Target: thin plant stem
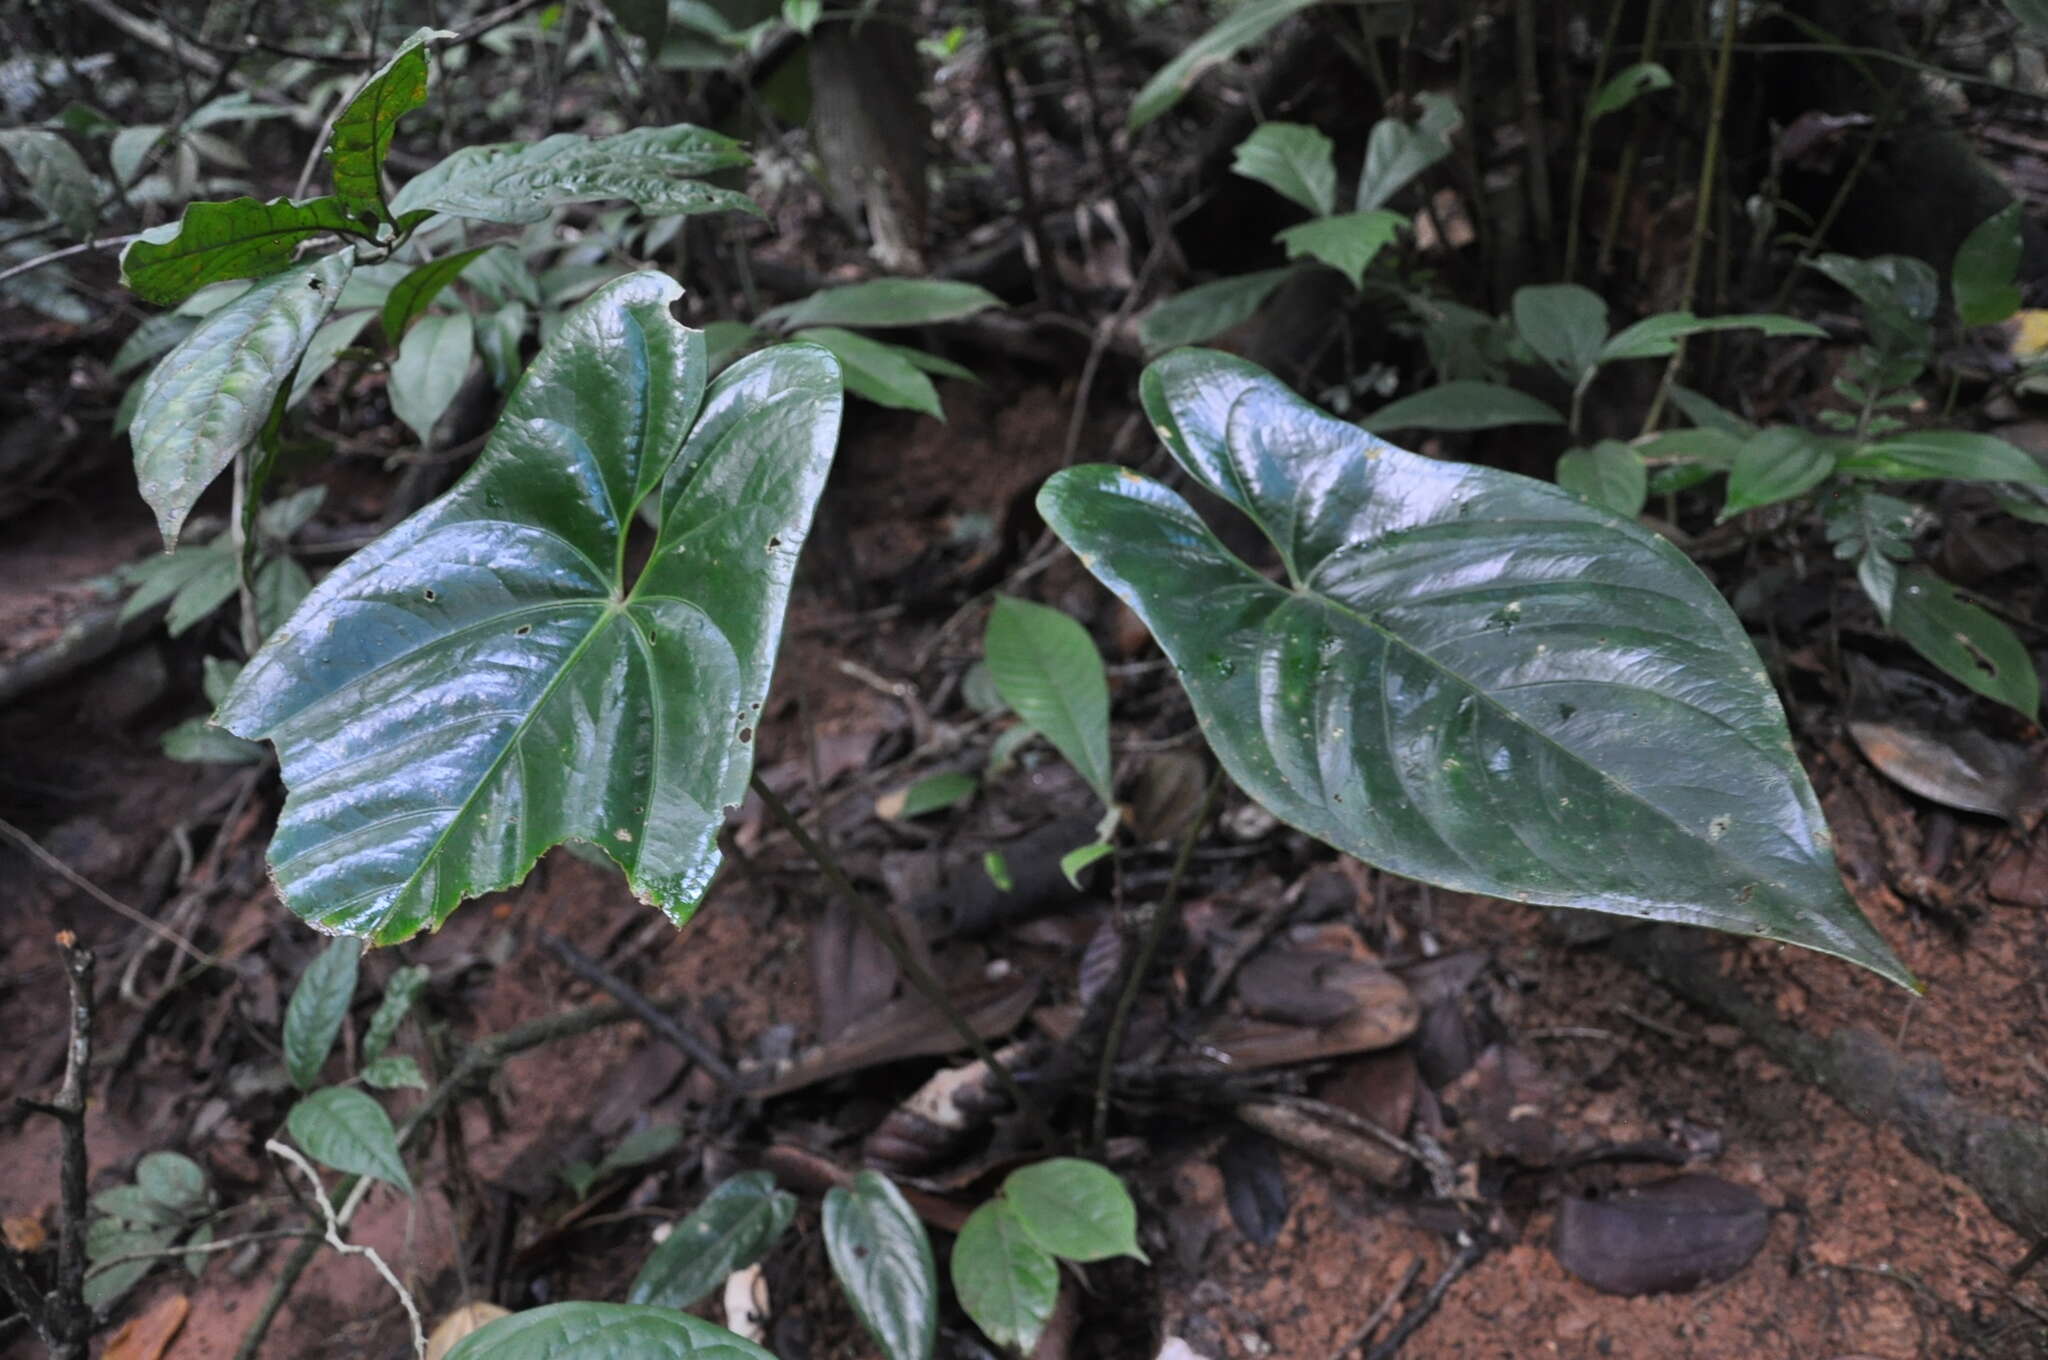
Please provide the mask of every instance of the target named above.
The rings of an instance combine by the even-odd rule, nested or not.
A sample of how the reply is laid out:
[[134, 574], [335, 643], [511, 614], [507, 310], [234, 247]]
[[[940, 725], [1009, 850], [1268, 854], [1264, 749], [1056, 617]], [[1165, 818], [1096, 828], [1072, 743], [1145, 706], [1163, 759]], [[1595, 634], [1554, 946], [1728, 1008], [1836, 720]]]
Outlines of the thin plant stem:
[[302, 1155], [288, 1145], [271, 1138], [265, 1142], [266, 1151], [295, 1165], [306, 1178], [316, 1199], [325, 1224], [325, 1243], [339, 1254], [360, 1256], [368, 1260], [379, 1275], [398, 1297], [410, 1324], [414, 1354], [423, 1357], [426, 1352], [426, 1339], [419, 1311], [410, 1293], [375, 1249], [363, 1244], [350, 1242], [341, 1236], [337, 1216], [318, 1173]]
[[1169, 922], [1174, 915], [1196, 843], [1214, 811], [1222, 789], [1223, 771], [1220, 765], [1211, 775], [1202, 803], [1181, 839], [1163, 896], [1147, 922], [1136, 955], [1126, 973], [1108, 1029], [1097, 1069], [1091, 1144], [1099, 1150], [1106, 1140], [1110, 1088], [1128, 1024]]
[[837, 859], [806, 830], [788, 806], [756, 771], [751, 776], [751, 786], [781, 825], [822, 872], [835, 892], [841, 895], [891, 955], [915, 991], [934, 1006], [988, 1070], [1015, 1105], [1051, 1142], [1051, 1131], [1035, 1103], [953, 1002], [943, 986], [911, 949], [885, 911], [854, 886]]
[[1516, 58], [1523, 127], [1528, 153], [1529, 195], [1536, 242], [1547, 251], [1554, 241], [1553, 209], [1548, 162], [1548, 147], [1544, 128], [1542, 92], [1537, 70], [1535, 0], [1516, 0]]
[[[1623, 213], [1648, 125], [1648, 110], [1639, 100], [1634, 110], [1633, 125], [1618, 168], [1594, 270], [1595, 277], [1605, 276], [1610, 267]], [[1650, 0], [1645, 22], [1640, 61], [1647, 62], [1657, 60], [1664, 0]]]
[[[1574, 282], [1580, 242], [1584, 186], [1589, 174], [1593, 128], [1592, 103], [1590, 99], [1579, 132], [1569, 201], [1563, 281]], [[1606, 85], [1611, 54], [1618, 39], [1621, 18], [1628, 7], [1623, 0], [1613, 0], [1607, 26], [1598, 52], [1590, 89], [1596, 98]]]
[[[1697, 188], [1693, 229], [1679, 298], [1681, 307], [1690, 307], [1696, 290], [1711, 216], [1721, 145], [1722, 127], [1726, 114], [1739, 5], [1724, 4], [1720, 51], [1715, 69], [1710, 118]], [[1685, 360], [1687, 345], [1685, 336], [1679, 338], [1640, 430], [1646, 434], [1655, 429]]]

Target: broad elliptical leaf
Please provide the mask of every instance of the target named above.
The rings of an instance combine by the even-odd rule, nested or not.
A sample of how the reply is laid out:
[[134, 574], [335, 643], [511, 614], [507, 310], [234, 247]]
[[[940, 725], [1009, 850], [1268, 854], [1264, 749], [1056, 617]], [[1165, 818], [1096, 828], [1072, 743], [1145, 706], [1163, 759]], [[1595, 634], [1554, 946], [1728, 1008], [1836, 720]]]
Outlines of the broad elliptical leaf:
[[[623, 868], [635, 892], [680, 923], [688, 918], [716, 866], [715, 829], [742, 796], [796, 558], [833, 453], [842, 402], [837, 364], [815, 345], [781, 345], [741, 359], [707, 388], [704, 338], [668, 315], [679, 287], [658, 273], [639, 273], [611, 282], [567, 317], [518, 385], [476, 465], [452, 491], [341, 565], [244, 669], [217, 720], [239, 734], [275, 741], [289, 794], [271, 850], [272, 874], [287, 904], [318, 927], [393, 943], [440, 922], [465, 898], [517, 884], [546, 849], [571, 838], [593, 842]], [[657, 528], [645, 567], [629, 572], [628, 533], [645, 507]]]
[[1911, 986], [1910, 977], [1844, 891], [1821, 810], [1794, 755], [1782, 710], [1739, 622], [1700, 571], [1657, 534], [1557, 488], [1509, 473], [1415, 457], [1318, 411], [1253, 364], [1191, 349], [1153, 363], [1141, 383], [1148, 416], [1193, 479], [1249, 516], [1277, 548], [1286, 576], [1275, 582], [1232, 555], [1177, 493], [1125, 469], [1086, 465], [1055, 474], [1038, 498], [1045, 519], [1099, 577], [1141, 615], [1177, 667], [1211, 743], [1234, 780], [1285, 821], [1388, 870], [1455, 889], [1764, 936], [1837, 955]]

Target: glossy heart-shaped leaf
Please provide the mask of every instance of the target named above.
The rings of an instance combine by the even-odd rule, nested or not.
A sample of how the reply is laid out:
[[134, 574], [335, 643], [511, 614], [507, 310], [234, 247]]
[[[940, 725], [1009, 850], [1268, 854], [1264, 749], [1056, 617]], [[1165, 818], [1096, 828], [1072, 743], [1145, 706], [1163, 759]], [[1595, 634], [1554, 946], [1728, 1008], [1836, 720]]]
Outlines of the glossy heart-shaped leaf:
[[968, 1217], [955, 1241], [949, 1272], [962, 1309], [996, 1345], [1014, 1354], [1029, 1354], [1052, 1317], [1060, 1288], [1057, 1260], [1033, 1242], [1006, 1203], [999, 1199], [983, 1205]]
[[[332, 572], [241, 673], [217, 720], [241, 735], [274, 740], [289, 793], [270, 852], [274, 881], [290, 907], [321, 928], [394, 942], [441, 921], [465, 898], [518, 883], [544, 850], [569, 838], [596, 843], [625, 870], [635, 892], [681, 923], [692, 910], [718, 861], [713, 839], [725, 807], [741, 800], [795, 561], [835, 444], [842, 397], [831, 356], [812, 345], [782, 345], [742, 359], [706, 390], [703, 337], [669, 317], [677, 286], [648, 272], [611, 282], [565, 318], [515, 390], [476, 465], [453, 490]], [[629, 571], [628, 535], [644, 506], [658, 526], [644, 568]]]
[[737, 1174], [718, 1185], [697, 1209], [674, 1227], [637, 1274], [628, 1294], [629, 1302], [678, 1309], [690, 1308], [717, 1289], [730, 1274], [759, 1260], [786, 1230], [795, 1213], [796, 1197], [776, 1187], [772, 1174], [764, 1170]]
[[578, 1301], [543, 1306], [498, 1319], [460, 1339], [447, 1353], [446, 1360], [776, 1360], [769, 1352], [712, 1323], [670, 1309], [647, 1306]]
[[1237, 783], [1286, 821], [1382, 868], [1456, 889], [1767, 936], [1836, 954], [1903, 982], [1909, 978], [1843, 890], [1824, 819], [1793, 753], [1783, 713], [1742, 627], [1703, 574], [1658, 534], [1548, 485], [1508, 473], [1415, 457], [1314, 409], [1257, 367], [1215, 352], [1182, 351], [1151, 365], [1141, 385], [1148, 414], [1190, 476], [1252, 518], [1276, 549], [1284, 575], [1277, 581], [1233, 556], [1177, 494], [1128, 470], [1094, 465], [1057, 473], [1038, 498], [1047, 522], [1148, 625], [1177, 667], [1211, 743]]

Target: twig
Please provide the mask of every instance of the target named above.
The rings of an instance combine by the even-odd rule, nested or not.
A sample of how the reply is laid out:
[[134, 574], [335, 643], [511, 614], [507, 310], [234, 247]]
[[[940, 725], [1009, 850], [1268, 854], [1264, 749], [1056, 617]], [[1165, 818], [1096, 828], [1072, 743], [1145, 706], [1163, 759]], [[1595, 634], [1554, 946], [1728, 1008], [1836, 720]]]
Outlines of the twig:
[[222, 967], [220, 960], [200, 948], [186, 937], [115, 898], [79, 874], [45, 849], [29, 835], [4, 819], [0, 819], [0, 834], [12, 840], [39, 862], [102, 905], [155, 935], [160, 939], [187, 952], [207, 966]]
[[318, 1173], [296, 1149], [270, 1138], [265, 1145], [267, 1151], [295, 1165], [308, 1180], [325, 1221], [325, 1242], [339, 1254], [365, 1257], [397, 1296], [407, 1315], [411, 1329], [415, 1356], [425, 1356], [426, 1339], [419, 1312], [409, 1292], [374, 1248], [345, 1240], [340, 1233], [340, 1224]]
[[1023, 127], [1011, 85], [1009, 67], [1002, 47], [1010, 36], [1000, 0], [981, 0], [981, 11], [988, 38], [987, 54], [1000, 110], [1009, 136], [1025, 224], [1032, 249], [1034, 278], [1041, 303], [1052, 306], [1057, 301], [1053, 260], [1043, 223]]
[[70, 991], [70, 1029], [67, 1062], [59, 1093], [48, 1103], [21, 1098], [21, 1104], [58, 1120], [62, 1135], [60, 1178], [61, 1224], [56, 1286], [48, 1295], [38, 1293], [13, 1247], [0, 1242], [0, 1286], [15, 1302], [56, 1360], [84, 1360], [93, 1326], [92, 1310], [83, 1301], [87, 1215], [87, 1154], [84, 1123], [86, 1088], [90, 1076], [94, 954], [66, 930], [55, 937], [64, 954]]
[[1366, 1360], [1393, 1360], [1405, 1343], [1437, 1309], [1451, 1285], [1485, 1255], [1488, 1249], [1485, 1239], [1461, 1233], [1461, 1249], [1432, 1284], [1424, 1298], [1415, 1306], [1404, 1313], [1387, 1337], [1367, 1353]]
[[1344, 1360], [1365, 1343], [1419, 1276], [1422, 1270], [1422, 1260], [1413, 1259], [1401, 1278], [1348, 1340], [1331, 1353], [1329, 1360]]
[[70, 246], [33, 258], [0, 271], [0, 282], [34, 271], [73, 256], [117, 246], [122, 246], [139, 239], [141, 233], [99, 239]]
[[1211, 776], [1200, 807], [1184, 833], [1163, 896], [1154, 907], [1134, 956], [1128, 961], [1099, 1062], [1094, 1097], [1092, 1145], [1099, 1150], [1106, 1141], [1110, 1087], [1128, 1024], [1169, 921], [1174, 917], [1185, 875], [1201, 832], [1212, 816], [1222, 788], [1223, 772], [1220, 764]]
[[653, 1004], [645, 995], [565, 940], [550, 933], [542, 932], [539, 942], [569, 969], [610, 994], [660, 1037], [676, 1047], [728, 1091], [741, 1090], [742, 1081], [728, 1064], [701, 1039]]
[[936, 1009], [982, 1062], [1018, 1109], [1050, 1142], [1051, 1132], [1037, 1106], [953, 1002], [948, 993], [904, 939], [887, 913], [856, 889], [835, 858], [809, 834], [777, 793], [755, 771], [750, 777], [752, 787], [777, 820], [818, 867], [834, 890], [848, 902], [870, 932], [883, 943], [911, 985]]
[[123, 1253], [95, 1259], [87, 1272], [88, 1279], [118, 1265], [136, 1261], [153, 1260], [224, 1251], [255, 1243], [280, 1240], [293, 1240], [319, 1236], [299, 1228], [288, 1228], [256, 1231], [201, 1243], [194, 1243]]

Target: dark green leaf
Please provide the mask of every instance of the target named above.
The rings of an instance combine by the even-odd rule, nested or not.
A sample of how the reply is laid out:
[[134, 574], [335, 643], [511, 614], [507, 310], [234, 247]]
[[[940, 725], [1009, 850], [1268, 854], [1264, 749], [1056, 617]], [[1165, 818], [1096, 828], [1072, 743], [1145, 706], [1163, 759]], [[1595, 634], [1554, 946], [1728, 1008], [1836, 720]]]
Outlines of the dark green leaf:
[[999, 1199], [977, 1209], [962, 1226], [951, 1255], [950, 1274], [959, 1303], [972, 1321], [999, 1347], [1025, 1355], [1034, 1348], [1052, 1314], [1058, 1295], [1058, 1267], [1055, 1259], [1031, 1241], [1007, 1206]]
[[1147, 411], [1178, 461], [1201, 485], [1248, 514], [1276, 547], [1291, 583], [1274, 583], [1229, 553], [1179, 495], [1125, 470], [1089, 466], [1057, 473], [1038, 497], [1046, 521], [1145, 622], [1176, 665], [1212, 746], [1235, 781], [1283, 820], [1390, 871], [1475, 893], [1757, 934], [1837, 954], [1904, 982], [1908, 977], [1844, 892], [1825, 822], [1793, 753], [1783, 713], [1742, 627], [1706, 578], [1665, 539], [1556, 488], [1504, 472], [1415, 457], [1315, 411], [1258, 368], [1220, 354], [1188, 350], [1152, 364], [1141, 385]]
[[850, 1187], [829, 1189], [823, 1204], [823, 1235], [832, 1268], [862, 1322], [888, 1360], [929, 1360], [934, 1348], [937, 1323], [938, 1285], [935, 1257], [925, 1228], [893, 1182], [872, 1170], [857, 1173]]
[[425, 443], [431, 440], [432, 431], [457, 394], [474, 357], [474, 325], [467, 311], [425, 316], [406, 335], [391, 366], [387, 390], [393, 412]]
[[1590, 123], [1627, 107], [1643, 95], [1671, 87], [1674, 79], [1665, 67], [1655, 62], [1640, 62], [1625, 68], [1610, 78], [1594, 96], [1587, 107], [1586, 120]]
[[345, 937], [332, 940], [305, 968], [289, 1002], [284, 1023], [283, 1039], [286, 1067], [296, 1087], [308, 1091], [318, 1084], [322, 1069], [350, 1009], [358, 975], [361, 941]]
[[388, 293], [382, 312], [382, 326], [387, 340], [396, 343], [406, 332], [406, 328], [429, 307], [445, 286], [462, 274], [477, 257], [496, 247], [488, 244], [429, 261], [413, 270]]
[[424, 1091], [429, 1088], [414, 1058], [404, 1054], [387, 1054], [366, 1063], [360, 1073], [365, 1084], [375, 1089], [386, 1090], [407, 1087]]
[[1313, 127], [1289, 122], [1266, 122], [1235, 148], [1232, 168], [1235, 173], [1264, 184], [1320, 217], [1332, 214], [1335, 205], [1336, 170], [1331, 139]]
[[1854, 294], [1863, 305], [1865, 322], [1874, 348], [1888, 355], [1910, 357], [1922, 356], [1932, 342], [1929, 324], [1939, 303], [1940, 287], [1934, 269], [1919, 259], [1891, 254], [1866, 260], [1826, 253], [1813, 261], [1811, 266]]
[[207, 1203], [207, 1176], [203, 1169], [190, 1158], [176, 1152], [160, 1150], [145, 1155], [136, 1166], [136, 1187], [156, 1203], [186, 1219], [204, 1209]]
[[[705, 391], [703, 339], [668, 316], [678, 285], [646, 272], [616, 280], [566, 318], [520, 382], [475, 466], [451, 492], [339, 566], [242, 672], [218, 719], [240, 735], [275, 740], [289, 794], [270, 850], [274, 881], [289, 906], [321, 927], [395, 942], [442, 920], [466, 897], [516, 884], [545, 849], [570, 838], [596, 843], [625, 870], [636, 894], [685, 921], [718, 862], [714, 838], [725, 808], [741, 801], [794, 563], [836, 441], [841, 398], [833, 359], [815, 346], [781, 345], [739, 361]], [[642, 504], [656, 505], [657, 540], [636, 579], [628, 576], [626, 542]]]
[[667, 1155], [682, 1143], [683, 1131], [675, 1124], [654, 1124], [630, 1134], [606, 1154], [593, 1173], [600, 1177], [616, 1172], [649, 1164]]
[[1030, 726], [1047, 737], [1108, 807], [1115, 804], [1108, 735], [1109, 705], [1106, 672], [1093, 640], [1077, 621], [1057, 610], [1009, 596], [999, 596], [988, 620], [984, 651], [991, 676], [1000, 697]]
[[287, 1114], [286, 1129], [308, 1156], [335, 1170], [383, 1180], [410, 1195], [413, 1188], [399, 1152], [395, 1129], [382, 1107], [368, 1095], [351, 1087], [325, 1087], [303, 1098]]
[[263, 430], [279, 391], [331, 309], [352, 264], [349, 251], [288, 270], [255, 285], [234, 302], [212, 313], [147, 375], [130, 431], [140, 491], [155, 513], [167, 546], [173, 546], [192, 506], [207, 487]]
[[667, 35], [669, 20], [669, 7], [666, 0], [606, 0], [607, 7], [623, 29], [649, 44], [649, 54], [658, 54]]
[[161, 739], [161, 749], [167, 758], [186, 763], [246, 764], [263, 759], [265, 752], [261, 744], [244, 741], [224, 731], [202, 716], [187, 719], [166, 730]]
[[2015, 202], [1976, 226], [1957, 251], [1952, 270], [1952, 286], [1959, 319], [1964, 325], [1994, 324], [2008, 319], [2022, 306], [2023, 296], [2017, 280], [2022, 256], [2021, 203]]
[[1559, 486], [1619, 515], [1632, 517], [1641, 513], [1648, 494], [1647, 474], [1642, 457], [1630, 446], [1615, 440], [1603, 440], [1590, 449], [1574, 449], [1561, 456], [1557, 465], [1555, 479]]
[[1274, 239], [1285, 246], [1290, 259], [1313, 258], [1343, 273], [1354, 288], [1361, 286], [1364, 272], [1405, 223], [1404, 217], [1381, 209], [1321, 218], [1283, 230]]
[[1145, 1260], [1135, 1241], [1136, 1209], [1126, 1188], [1114, 1173], [1094, 1162], [1073, 1158], [1053, 1158], [1011, 1172], [1003, 1187], [1004, 1201], [1025, 1233], [1038, 1247], [1061, 1259], [1086, 1263], [1123, 1255]]
[[1290, 266], [1223, 278], [1182, 292], [1152, 307], [1139, 324], [1140, 339], [1148, 351], [1156, 352], [1209, 340], [1248, 320], [1295, 270]]
[[[270, 276], [289, 265], [299, 244], [324, 233], [359, 231], [335, 197], [296, 202], [283, 198], [262, 202], [249, 196], [223, 202], [190, 203], [179, 221], [148, 230], [124, 250], [121, 264], [124, 282], [141, 300], [166, 306], [180, 303], [209, 283]], [[309, 262], [300, 272], [329, 263]]]
[[1848, 475], [1885, 480], [1930, 480], [1985, 481], [2048, 485], [2048, 470], [2027, 452], [1996, 436], [1956, 430], [1923, 430], [1892, 435], [1862, 447], [1840, 458], [1839, 470]]
[[1522, 424], [1564, 425], [1565, 417], [1541, 400], [1505, 385], [1469, 380], [1460, 380], [1440, 384], [1387, 404], [1372, 412], [1363, 423], [1366, 428], [1377, 431], [1408, 429], [1463, 431]]
[[384, 994], [364, 1034], [362, 1054], [365, 1061], [373, 1061], [384, 1053], [428, 980], [430, 971], [423, 965], [409, 965], [395, 970], [385, 985]]
[[1719, 405], [1701, 393], [1681, 385], [1674, 385], [1671, 390], [1671, 401], [1695, 426], [1744, 437], [1755, 433], [1755, 427], [1752, 423]]
[[383, 190], [382, 169], [400, 117], [426, 103], [431, 73], [426, 43], [437, 38], [451, 37], [455, 34], [421, 27], [407, 39], [385, 65], [372, 75], [336, 118], [325, 149], [337, 199], [345, 212], [364, 225], [391, 219]]
[[734, 210], [758, 214], [758, 208], [742, 194], [704, 184], [694, 177], [750, 163], [737, 141], [690, 125], [641, 128], [597, 140], [564, 132], [532, 144], [512, 143], [471, 146], [457, 151], [404, 185], [390, 206], [396, 215], [435, 212], [506, 224], [539, 222], [561, 204], [625, 199], [650, 216]]
[[839, 328], [822, 326], [797, 332], [794, 339], [824, 346], [840, 361], [847, 391], [886, 407], [913, 410], [943, 421], [944, 414], [937, 391], [925, 373], [907, 357], [911, 350]]
[[2020, 712], [2031, 720], [2039, 720], [2040, 684], [2030, 654], [2011, 630], [1993, 614], [1963, 600], [1948, 582], [1924, 570], [1909, 568], [1899, 572], [1889, 625], [1920, 654], [1969, 687]]
[[[135, 1253], [160, 1251], [169, 1246], [178, 1234], [172, 1227], [139, 1229], [101, 1228], [108, 1220], [98, 1220], [93, 1225], [87, 1253], [96, 1260]], [[120, 1263], [90, 1273], [84, 1282], [83, 1301], [95, 1311], [108, 1309], [158, 1264], [157, 1260], [142, 1259]]]
[[1740, 512], [1802, 496], [1825, 480], [1836, 470], [1836, 453], [1829, 440], [1796, 427], [1775, 425], [1745, 442], [1730, 468], [1727, 492], [1719, 519], [1724, 521]]
[[760, 323], [791, 330], [812, 326], [879, 328], [943, 323], [1004, 305], [997, 297], [977, 285], [943, 280], [888, 278], [821, 290], [799, 301], [763, 312]]
[[1654, 315], [1625, 328], [1607, 341], [1600, 351], [1597, 362], [1603, 363], [1627, 359], [1665, 357], [1675, 352], [1679, 339], [1695, 334], [1736, 329], [1757, 329], [1767, 336], [1825, 337], [1826, 332], [1814, 325], [1794, 318], [1772, 314], [1747, 314], [1700, 318], [1687, 311]]
[[664, 1308], [592, 1302], [550, 1304], [501, 1318], [461, 1339], [447, 1354], [446, 1360], [776, 1360], [771, 1353], [702, 1319]]
[[1320, 0], [1247, 0], [1230, 8], [1223, 20], [1186, 47], [1148, 80], [1135, 96], [1128, 117], [1128, 128], [1135, 132], [1171, 108], [1204, 72], [1230, 59], [1243, 48], [1259, 40], [1283, 21], [1316, 3]]
[[1364, 213], [1381, 207], [1412, 180], [1450, 153], [1452, 133], [1460, 126], [1463, 117], [1454, 99], [1446, 95], [1425, 92], [1416, 97], [1422, 112], [1413, 124], [1394, 118], [1381, 119], [1371, 130], [1353, 210]]
[[31, 199], [62, 226], [68, 235], [82, 239], [90, 238], [96, 223], [102, 188], [76, 149], [59, 133], [42, 129], [0, 128], [0, 152], [4, 150], [26, 182]]
[[2048, 0], [2005, 0], [2005, 5], [2009, 12], [2036, 37], [2048, 36]]
[[630, 1302], [680, 1310], [690, 1308], [717, 1288], [729, 1274], [759, 1260], [790, 1225], [796, 1206], [795, 1197], [776, 1188], [771, 1172], [754, 1171], [733, 1176], [717, 1186], [696, 1210], [675, 1226], [638, 1273], [627, 1296]]
[[1608, 334], [1607, 304], [1592, 290], [1572, 284], [1524, 286], [1515, 292], [1511, 309], [1517, 332], [1533, 351], [1569, 382], [1578, 382], [1601, 361]]

